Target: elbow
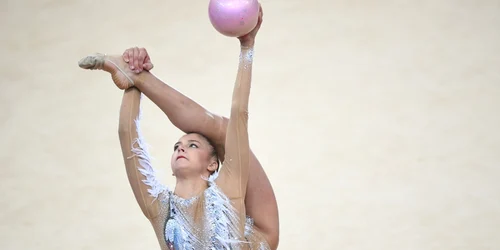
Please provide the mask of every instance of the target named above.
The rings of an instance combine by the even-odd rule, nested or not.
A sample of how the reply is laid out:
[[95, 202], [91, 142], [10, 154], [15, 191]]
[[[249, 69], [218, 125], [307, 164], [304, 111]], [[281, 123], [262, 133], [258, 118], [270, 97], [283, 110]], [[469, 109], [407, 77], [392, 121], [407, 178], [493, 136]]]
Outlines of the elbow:
[[245, 118], [243, 119], [248, 119], [248, 113], [249, 115], [248, 109], [246, 106], [235, 104], [237, 103], [233, 103], [231, 110], [233, 116], [238, 117]]

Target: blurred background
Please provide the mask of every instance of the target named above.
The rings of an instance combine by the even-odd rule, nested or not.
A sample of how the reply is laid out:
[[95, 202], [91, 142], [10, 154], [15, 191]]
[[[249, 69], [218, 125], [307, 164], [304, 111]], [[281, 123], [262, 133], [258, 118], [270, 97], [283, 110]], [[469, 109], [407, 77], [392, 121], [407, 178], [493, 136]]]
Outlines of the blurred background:
[[[251, 146], [266, 170], [278, 199], [281, 225], [280, 249], [431, 250], [482, 250], [500, 248], [500, 57], [500, 2], [496, 0], [470, 1], [392, 1], [262, 0], [264, 20], [256, 45], [249, 123]], [[0, 51], [4, 56], [0, 63], [0, 170], [0, 250], [44, 249], [159, 249], [153, 229], [136, 204], [126, 176], [118, 139], [118, 113], [123, 92], [117, 89], [106, 72], [81, 70], [77, 65], [79, 59], [90, 53], [120, 54], [129, 47], [146, 47], [155, 65], [154, 74], [216, 114], [228, 116], [239, 53], [239, 41], [221, 35], [214, 30], [208, 19], [208, 1], [119, 1], [5, 0], [0, 2]], [[143, 131], [155, 158], [153, 162], [167, 185], [173, 185], [169, 161], [173, 145], [182, 134], [147, 97], [143, 102]]]

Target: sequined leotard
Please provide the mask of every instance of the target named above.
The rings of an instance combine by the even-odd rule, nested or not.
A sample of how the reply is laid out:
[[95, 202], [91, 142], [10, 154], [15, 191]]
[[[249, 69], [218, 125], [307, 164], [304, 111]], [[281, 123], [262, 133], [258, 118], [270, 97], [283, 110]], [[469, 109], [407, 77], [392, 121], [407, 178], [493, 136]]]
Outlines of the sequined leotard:
[[157, 180], [154, 169], [151, 165], [148, 150], [140, 130], [140, 102], [141, 94], [136, 88], [131, 88], [125, 91], [120, 112], [120, 140], [128, 177], [136, 199], [143, 213], [151, 222], [162, 249], [188, 250], [211, 249], [270, 249], [263, 236], [253, 224], [252, 219], [245, 216], [245, 206], [244, 202], [248, 178], [249, 148], [247, 124], [248, 120], [248, 102], [250, 90], [253, 48], [242, 48], [240, 58], [237, 77], [233, 92], [231, 113], [226, 133], [225, 154], [225, 159], [219, 171], [207, 178], [208, 187], [201, 195], [188, 199], [183, 199], [175, 195], [170, 188], [166, 187]]

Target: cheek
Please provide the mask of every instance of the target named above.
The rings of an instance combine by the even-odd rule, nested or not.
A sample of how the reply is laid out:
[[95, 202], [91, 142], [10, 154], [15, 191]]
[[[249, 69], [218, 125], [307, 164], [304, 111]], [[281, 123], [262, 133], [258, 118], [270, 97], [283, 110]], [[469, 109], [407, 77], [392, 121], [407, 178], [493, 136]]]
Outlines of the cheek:
[[172, 164], [175, 163], [177, 155], [178, 154], [174, 151], [171, 155], [171, 162]]
[[174, 160], [174, 155], [172, 155], [171, 158], [171, 165], [174, 165], [175, 161]]
[[206, 150], [200, 149], [193, 149], [188, 153], [190, 153], [190, 157], [197, 160], [197, 161], [202, 162], [206, 161], [209, 157], [208, 156], [208, 152], [207, 154]]

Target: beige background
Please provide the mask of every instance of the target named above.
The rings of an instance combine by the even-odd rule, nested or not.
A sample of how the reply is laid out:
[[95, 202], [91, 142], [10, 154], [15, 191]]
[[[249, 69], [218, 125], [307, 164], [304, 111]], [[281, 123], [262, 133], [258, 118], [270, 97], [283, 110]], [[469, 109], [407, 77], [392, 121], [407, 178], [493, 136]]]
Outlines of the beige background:
[[[250, 109], [251, 144], [271, 179], [279, 202], [281, 225], [280, 249], [312, 249], [399, 250], [462, 249], [467, 250], [500, 249], [500, 27], [500, 1], [493, 1], [327, 1], [263, 0], [265, 20], [257, 41]], [[227, 115], [238, 58], [238, 42], [215, 32], [209, 22], [207, 12], [208, 1], [119, 1], [1, 0], [1, 100], [0, 249], [157, 249], [158, 244], [151, 228], [136, 204], [126, 178], [117, 135], [117, 121], [122, 92], [116, 89], [107, 73], [84, 71], [77, 67], [77, 60], [90, 53], [97, 52], [121, 54], [127, 47], [140, 46], [148, 49], [155, 64], [155, 74], [215, 113]], [[173, 143], [182, 135], [147, 98], [144, 103], [144, 131], [164, 181], [172, 185], [169, 162]]]

